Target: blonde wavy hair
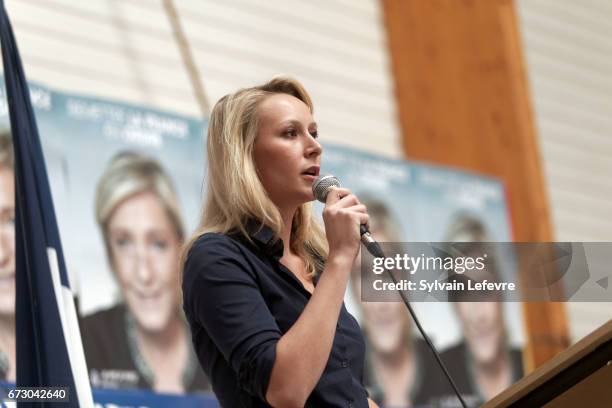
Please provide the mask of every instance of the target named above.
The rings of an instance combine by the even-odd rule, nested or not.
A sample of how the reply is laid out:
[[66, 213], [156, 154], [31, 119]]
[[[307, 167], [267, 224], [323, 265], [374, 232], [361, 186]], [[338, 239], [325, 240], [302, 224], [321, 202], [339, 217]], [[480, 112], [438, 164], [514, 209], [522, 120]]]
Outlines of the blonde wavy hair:
[[[184, 245], [181, 257], [182, 266], [193, 243], [203, 234], [208, 232], [223, 233], [236, 230], [250, 240], [246, 227], [248, 220], [253, 219], [259, 220], [274, 231], [276, 239], [280, 239], [280, 235], [283, 224], [280, 213], [269, 197], [258, 176], [253, 157], [253, 148], [258, 133], [260, 122], [258, 107], [263, 100], [273, 94], [286, 94], [294, 96], [306, 104], [312, 113], [313, 105], [310, 97], [300, 82], [290, 77], [276, 77], [262, 85], [241, 89], [234, 93], [226, 95], [215, 104], [210, 117], [207, 136], [207, 196], [202, 210], [200, 225], [189, 241]], [[307, 273], [313, 278], [321, 269], [329, 251], [324, 231], [312, 214], [312, 203], [305, 203], [298, 208], [293, 219], [290, 240], [291, 249], [305, 261]]]

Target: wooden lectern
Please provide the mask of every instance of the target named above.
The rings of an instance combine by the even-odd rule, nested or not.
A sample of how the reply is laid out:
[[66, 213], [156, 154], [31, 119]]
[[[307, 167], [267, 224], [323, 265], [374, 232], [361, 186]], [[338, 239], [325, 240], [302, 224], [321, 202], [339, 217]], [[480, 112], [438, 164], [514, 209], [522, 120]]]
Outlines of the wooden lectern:
[[602, 408], [612, 407], [612, 320], [609, 321], [595, 331], [547, 362], [484, 405], [485, 408], [528, 407], [564, 408], [568, 407], [589, 408], [593, 407]]

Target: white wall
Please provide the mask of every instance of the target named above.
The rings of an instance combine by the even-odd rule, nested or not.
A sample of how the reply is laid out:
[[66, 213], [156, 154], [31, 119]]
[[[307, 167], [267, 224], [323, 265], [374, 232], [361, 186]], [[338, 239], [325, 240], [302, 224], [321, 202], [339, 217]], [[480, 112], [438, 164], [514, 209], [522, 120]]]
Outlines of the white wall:
[[[605, 0], [517, 0], [517, 6], [522, 32], [543, 163], [556, 239], [560, 241], [612, 241], [612, 125], [612, 2]], [[573, 340], [581, 338], [612, 317], [612, 303], [568, 303], [568, 309]]]
[[[269, 0], [256, 2], [249, 0], [173, 0], [192, 49], [208, 98], [212, 104], [223, 95], [238, 88], [261, 83], [276, 74], [286, 73], [300, 78], [315, 100], [315, 115], [323, 140], [367, 148], [375, 152], [395, 157], [401, 156], [391, 77], [381, 11], [377, 0]], [[12, 19], [28, 78], [58, 89], [123, 100], [186, 114], [199, 115], [198, 107], [161, 0], [7, 0], [7, 8]]]

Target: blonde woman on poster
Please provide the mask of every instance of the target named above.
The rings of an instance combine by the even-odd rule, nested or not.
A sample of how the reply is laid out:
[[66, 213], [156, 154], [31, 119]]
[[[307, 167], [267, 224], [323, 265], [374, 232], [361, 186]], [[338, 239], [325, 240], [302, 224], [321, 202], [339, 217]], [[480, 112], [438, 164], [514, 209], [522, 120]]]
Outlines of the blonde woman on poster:
[[92, 385], [101, 388], [141, 388], [167, 393], [184, 393], [210, 390], [210, 385], [199, 365], [191, 344], [189, 331], [181, 311], [180, 277], [178, 268], [179, 250], [184, 234], [178, 198], [169, 176], [156, 159], [138, 153], [124, 152], [113, 157], [98, 183], [95, 200], [95, 211], [110, 265], [121, 292], [122, 302], [109, 309], [94, 313], [83, 320], [83, 339]]
[[[357, 301], [361, 312], [361, 321], [367, 346], [364, 376], [364, 382], [372, 399], [380, 405], [387, 407], [408, 407], [424, 405], [430, 396], [436, 394], [441, 374], [435, 375], [438, 368], [431, 352], [424, 341], [414, 336], [412, 319], [399, 297], [396, 301], [383, 301], [377, 302]], [[396, 253], [401, 253], [401, 226], [399, 220], [384, 201], [366, 194], [359, 194], [362, 203], [367, 206], [370, 217], [370, 232], [378, 242], [384, 242], [397, 247]], [[353, 269], [352, 282], [353, 295], [357, 299], [361, 299], [361, 269], [358, 257]]]
[[[473, 295], [466, 291], [458, 294], [451, 291], [449, 297], [461, 327], [463, 337], [460, 342], [443, 351], [440, 356], [447, 366], [461, 393], [471, 406], [479, 406], [507, 388], [523, 376], [522, 351], [510, 345], [503, 310], [503, 300], [498, 293], [479, 292]], [[484, 224], [480, 219], [468, 214], [455, 215], [447, 235], [447, 242], [474, 242], [473, 247], [469, 243], [463, 251], [464, 256], [482, 252], [482, 244], [493, 241]], [[467, 285], [467, 279], [485, 280], [495, 282], [500, 281], [500, 258], [490, 253], [485, 262], [486, 268], [481, 272], [467, 270], [462, 274], [457, 274], [454, 279]], [[455, 397], [446, 395], [451, 399]]]

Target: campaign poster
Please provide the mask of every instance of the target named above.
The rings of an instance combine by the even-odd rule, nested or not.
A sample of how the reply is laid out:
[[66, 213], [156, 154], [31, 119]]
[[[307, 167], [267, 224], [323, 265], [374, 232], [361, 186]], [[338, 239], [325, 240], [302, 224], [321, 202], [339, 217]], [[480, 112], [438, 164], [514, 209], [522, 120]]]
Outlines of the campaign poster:
[[[80, 325], [92, 387], [107, 389], [143, 389], [170, 394], [205, 393], [211, 391], [210, 384], [199, 364], [191, 343], [191, 335], [183, 315], [178, 261], [181, 243], [195, 230], [201, 208], [205, 159], [204, 134], [206, 123], [201, 120], [118, 102], [53, 91], [47, 87], [31, 84], [30, 89], [47, 169], [68, 272], [80, 315]], [[0, 96], [0, 129], [6, 135], [10, 130], [5, 93]], [[14, 369], [12, 371], [2, 379], [14, 382]]]
[[[498, 180], [446, 167], [385, 158], [350, 148], [326, 145], [322, 163], [322, 173], [333, 174], [367, 206], [370, 217], [370, 232], [379, 241], [401, 246], [408, 242], [460, 242], [464, 241], [509, 242], [512, 238], [503, 186]], [[439, 302], [432, 298], [415, 300], [411, 304], [425, 331], [436, 346], [468, 405], [478, 406], [492, 397], [485, 384], [479, 383], [478, 369], [499, 363], [510, 379], [505, 388], [523, 376], [522, 355], [523, 336], [520, 304], [503, 300], [492, 302]], [[366, 339], [366, 370], [364, 379], [371, 395], [378, 403], [387, 406], [461, 406], [447, 385], [444, 376], [402, 302], [363, 302], [360, 296], [360, 269], [356, 264], [346, 298], [347, 307], [358, 318]], [[499, 253], [501, 274], [514, 273], [511, 262]]]

